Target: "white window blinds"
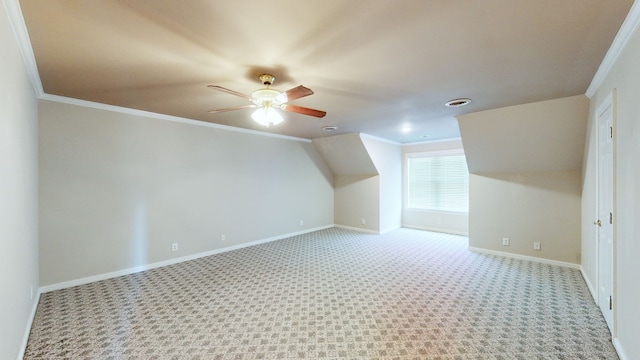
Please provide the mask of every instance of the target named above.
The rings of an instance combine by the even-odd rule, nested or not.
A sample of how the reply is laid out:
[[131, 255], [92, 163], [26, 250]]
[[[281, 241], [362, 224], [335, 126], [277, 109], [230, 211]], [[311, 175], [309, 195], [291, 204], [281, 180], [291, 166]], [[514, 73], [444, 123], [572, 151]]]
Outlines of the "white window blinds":
[[465, 156], [461, 154], [449, 155], [434, 153], [424, 153], [420, 154], [411, 154], [407, 156], [408, 184], [408, 208], [468, 213], [469, 193], [469, 176]]

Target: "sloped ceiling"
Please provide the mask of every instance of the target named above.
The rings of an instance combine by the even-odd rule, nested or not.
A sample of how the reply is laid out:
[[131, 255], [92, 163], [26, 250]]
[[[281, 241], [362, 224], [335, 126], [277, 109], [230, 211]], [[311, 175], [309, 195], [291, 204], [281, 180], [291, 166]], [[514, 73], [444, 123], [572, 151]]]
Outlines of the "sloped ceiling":
[[321, 154], [332, 171], [334, 175], [341, 176], [355, 175], [362, 176], [374, 176], [379, 174], [359, 134], [353, 133], [314, 139], [312, 142], [315, 147]]
[[585, 142], [589, 105], [589, 100], [585, 95], [502, 108], [464, 115], [458, 118], [465, 153], [470, 173], [479, 174], [502, 172], [522, 172], [572, 170], [581, 169]]
[[[324, 1], [274, 0], [266, 2], [247, 0], [221, 1], [199, 0], [184, 1], [166, 0], [21, 0], [20, 4], [45, 93], [227, 125], [311, 139], [324, 136], [321, 126], [338, 126], [337, 134], [359, 132], [403, 143], [458, 137], [459, 133], [455, 116], [489, 109], [584, 94], [634, 0], [551, 0], [517, 1], [510, 0], [454, 1], [372, 0]], [[250, 120], [251, 109], [209, 115], [208, 110], [248, 104], [247, 100], [207, 88], [208, 83], [223, 86], [247, 94], [261, 86], [257, 76], [265, 71], [276, 76], [275, 89], [284, 90], [303, 84], [316, 92], [293, 103], [327, 111], [327, 116], [321, 119], [285, 112], [285, 123], [267, 129]], [[474, 102], [465, 108], [447, 108], [442, 104], [455, 97], [470, 97]]]

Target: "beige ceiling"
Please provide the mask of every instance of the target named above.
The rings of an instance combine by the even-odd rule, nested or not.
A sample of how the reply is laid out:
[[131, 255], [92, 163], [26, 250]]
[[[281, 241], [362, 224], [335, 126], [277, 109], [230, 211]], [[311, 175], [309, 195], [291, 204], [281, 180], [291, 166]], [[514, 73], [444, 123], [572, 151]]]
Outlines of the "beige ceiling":
[[[633, 0], [540, 0], [530, 1], [496, 0], [469, 1], [465, 0], [375, 0], [321, 1], [273, 0], [266, 2], [247, 0], [197, 0], [187, 1], [165, 0], [20, 0], [21, 5], [45, 93], [303, 138], [324, 137], [321, 126], [338, 126], [338, 133], [362, 132], [402, 143], [457, 137], [459, 133], [455, 115], [531, 102], [584, 94], [632, 4]], [[220, 85], [247, 94], [262, 86], [257, 76], [265, 71], [276, 76], [274, 88], [283, 91], [303, 83], [316, 93], [291, 103], [327, 111], [327, 116], [321, 119], [286, 112], [284, 123], [267, 129], [251, 121], [251, 109], [209, 115], [208, 110], [248, 104], [245, 99], [207, 88], [208, 84]], [[456, 97], [471, 97], [472, 105], [454, 110], [442, 104]]]

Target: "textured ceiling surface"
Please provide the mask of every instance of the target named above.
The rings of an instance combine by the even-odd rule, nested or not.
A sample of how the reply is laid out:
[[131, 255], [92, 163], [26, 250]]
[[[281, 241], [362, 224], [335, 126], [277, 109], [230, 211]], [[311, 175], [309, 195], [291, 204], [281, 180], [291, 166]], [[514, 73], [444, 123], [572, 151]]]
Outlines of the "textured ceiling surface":
[[[310, 139], [325, 136], [322, 126], [338, 126], [334, 134], [360, 132], [402, 143], [450, 138], [460, 136], [455, 116], [460, 114], [576, 95], [584, 94], [632, 4], [633, 0], [552, 0], [518, 1], [509, 0], [453, 1], [376, 0], [316, 1], [273, 0], [265, 3], [248, 0], [221, 1], [199, 0], [145, 0], [129, 1], [99, 0], [20, 0], [21, 6], [45, 93], [244, 128]], [[208, 88], [208, 84], [219, 85], [246, 94], [262, 87], [257, 75], [271, 72], [276, 78], [273, 88], [283, 91], [301, 84], [315, 91], [314, 95], [295, 100], [293, 104], [327, 111], [324, 119], [284, 112], [285, 123], [267, 128], [253, 122], [247, 109], [210, 115], [209, 110], [249, 104], [248, 100]], [[457, 97], [470, 97], [474, 102], [463, 108], [446, 108], [443, 103]]]

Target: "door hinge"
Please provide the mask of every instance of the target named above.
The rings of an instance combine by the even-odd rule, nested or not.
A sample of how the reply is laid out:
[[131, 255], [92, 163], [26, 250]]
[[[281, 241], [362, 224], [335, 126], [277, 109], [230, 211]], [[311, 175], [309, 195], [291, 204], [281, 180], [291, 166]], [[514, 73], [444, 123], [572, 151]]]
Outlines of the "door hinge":
[[611, 125], [610, 130], [610, 138], [613, 138], [613, 128]]
[[609, 220], [610, 220], [610, 224], [614, 223], [612, 222], [613, 220], [613, 215], [611, 211], [610, 213]]
[[612, 296], [610, 296], [609, 299], [609, 310], [612, 310]]

